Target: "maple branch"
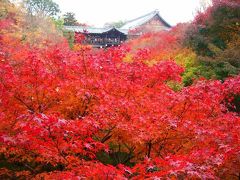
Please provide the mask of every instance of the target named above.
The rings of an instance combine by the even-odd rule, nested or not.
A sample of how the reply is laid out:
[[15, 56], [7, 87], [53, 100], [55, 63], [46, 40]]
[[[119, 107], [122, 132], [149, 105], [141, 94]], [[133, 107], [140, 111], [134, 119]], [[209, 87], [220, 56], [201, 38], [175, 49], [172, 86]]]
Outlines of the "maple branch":
[[37, 174], [37, 172], [30, 166], [26, 164], [23, 165], [30, 170], [33, 174]]
[[83, 100], [82, 107], [84, 108], [82, 114], [81, 112], [81, 117], [83, 117], [87, 115], [87, 112], [89, 105], [91, 102], [93, 98], [94, 97], [90, 95], [90, 96], [89, 98], [86, 94], [85, 97], [86, 99]]
[[147, 157], [150, 158], [152, 146], [152, 142], [151, 141], [147, 143]]
[[27, 103], [26, 103], [20, 98], [15, 95], [14, 96], [15, 100], [16, 99], [23, 104], [23, 105], [27, 107], [27, 109], [32, 113], [30, 114], [34, 114], [35, 111], [33, 107], [28, 105]]
[[55, 147], [60, 155], [65, 161], [65, 162], [69, 164], [69, 162], [66, 158], [62, 151], [61, 151], [59, 147], [59, 143], [58, 139], [53, 136], [51, 131], [51, 127], [49, 126], [46, 128], [44, 128], [48, 131], [49, 135], [50, 139], [51, 137], [53, 144], [54, 142]]
[[[184, 106], [181, 112], [180, 115], [177, 116], [179, 117], [179, 120], [182, 120], [183, 119], [184, 113], [187, 112], [188, 109], [191, 107], [191, 103], [190, 103], [186, 101], [184, 102]], [[189, 100], [187, 99], [189, 101]], [[188, 103], [189, 103], [189, 104]], [[187, 106], [188, 105], [188, 106]]]
[[130, 147], [125, 143], [122, 144], [129, 150], [128, 157], [127, 155], [126, 159], [123, 160], [123, 164], [127, 163], [129, 161], [133, 158], [135, 157], [133, 153], [135, 149], [135, 147]]
[[83, 65], [84, 70], [87, 75], [87, 68], [85, 60], [85, 55], [84, 50], [81, 50], [82, 59]]
[[100, 142], [103, 143], [105, 142], [112, 137], [112, 133], [111, 135], [113, 129], [117, 126], [115, 126], [111, 127], [111, 128], [107, 130], [106, 129], [107, 133], [102, 139]]
[[103, 143], [110, 139], [112, 137], [111, 132], [113, 131], [108, 131], [108, 133], [102, 138], [101, 143]]

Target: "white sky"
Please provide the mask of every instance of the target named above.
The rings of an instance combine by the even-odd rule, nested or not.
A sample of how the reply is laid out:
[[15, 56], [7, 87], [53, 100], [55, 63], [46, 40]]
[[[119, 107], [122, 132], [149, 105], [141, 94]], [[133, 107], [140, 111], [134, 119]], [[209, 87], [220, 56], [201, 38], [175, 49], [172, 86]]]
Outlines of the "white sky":
[[159, 10], [160, 14], [169, 24], [174, 25], [180, 22], [184, 22], [192, 20], [196, 11], [199, 6], [199, 0], [52, 0], [59, 4], [62, 14], [66, 12], [74, 12], [76, 15], [76, 19], [81, 23], [86, 23], [93, 26], [100, 27], [104, 25], [104, 23], [122, 20], [130, 20], [138, 17], [157, 9]]

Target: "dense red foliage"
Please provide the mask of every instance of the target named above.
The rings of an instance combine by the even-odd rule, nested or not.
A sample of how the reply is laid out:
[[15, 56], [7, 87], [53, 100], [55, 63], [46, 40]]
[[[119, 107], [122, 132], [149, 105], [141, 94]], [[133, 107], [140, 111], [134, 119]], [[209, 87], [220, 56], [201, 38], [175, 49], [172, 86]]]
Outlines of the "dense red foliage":
[[[0, 178], [71, 179], [87, 178], [100, 179], [141, 179], [145, 178], [154, 179], [164, 178], [211, 179], [223, 178], [228, 179], [239, 178], [240, 158], [240, 115], [230, 110], [234, 109], [232, 102], [235, 96], [240, 94], [240, 76], [230, 78], [224, 82], [202, 80], [193, 85], [177, 91], [173, 90], [166, 84], [170, 81], [180, 82], [184, 69], [171, 61], [162, 61], [151, 67], [142, 62], [148, 52], [143, 50], [138, 52], [134, 62], [125, 64], [122, 60], [128, 53], [130, 49], [124, 46], [94, 53], [89, 49], [78, 47], [72, 52], [65, 43], [54, 45], [47, 41], [44, 47], [33, 47], [7, 35], [0, 36], [0, 135], [2, 166], [0, 173]], [[5, 27], [6, 23], [1, 23], [1, 27]], [[106, 161], [110, 157], [111, 161]]]

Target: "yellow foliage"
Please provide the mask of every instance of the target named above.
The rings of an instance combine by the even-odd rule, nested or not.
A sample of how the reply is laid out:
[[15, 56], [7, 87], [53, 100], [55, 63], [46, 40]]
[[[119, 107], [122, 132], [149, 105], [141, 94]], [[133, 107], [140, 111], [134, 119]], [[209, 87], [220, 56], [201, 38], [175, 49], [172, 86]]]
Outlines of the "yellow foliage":
[[189, 49], [183, 48], [185, 49], [180, 49], [178, 53], [177, 52], [173, 59], [175, 60], [177, 64], [185, 68], [192, 66], [195, 64], [196, 64], [197, 55], [191, 50]]
[[133, 55], [129, 53], [123, 58], [123, 62], [125, 62], [129, 63], [133, 62]]

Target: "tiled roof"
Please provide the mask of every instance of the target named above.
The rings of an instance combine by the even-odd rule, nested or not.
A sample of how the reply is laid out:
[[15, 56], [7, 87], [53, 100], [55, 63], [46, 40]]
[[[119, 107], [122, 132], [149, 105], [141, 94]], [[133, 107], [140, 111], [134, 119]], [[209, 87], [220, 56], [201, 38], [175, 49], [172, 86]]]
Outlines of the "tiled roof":
[[127, 21], [125, 25], [124, 25], [120, 28], [111, 27], [109, 28], [100, 28], [81, 26], [64, 26], [65, 29], [71, 31], [85, 33], [97, 34], [101, 34], [105, 33], [114, 29], [126, 35], [128, 35], [129, 30], [132, 30], [137, 28], [137, 27], [142, 25], [152, 19], [153, 17], [158, 16], [158, 17], [163, 24], [164, 25], [163, 28], [164, 29], [168, 30], [171, 26], [160, 16], [158, 10], [156, 10], [152, 12], [145, 15], [129, 21]]
[[120, 32], [126, 35], [127, 35], [128, 31], [129, 30], [124, 29], [114, 28], [115, 27], [107, 28], [97, 28], [93, 27], [79, 26], [64, 26], [65, 29], [71, 31], [85, 33], [91, 33], [96, 34], [105, 33], [111, 30], [115, 29]]
[[171, 26], [159, 15], [159, 11], [157, 10], [154, 11], [145, 15], [132, 20], [125, 22], [127, 23], [120, 28], [123, 29], [134, 29], [143, 24], [147, 22], [155, 16], [157, 15], [165, 26], [167, 27], [165, 28], [170, 28]]

